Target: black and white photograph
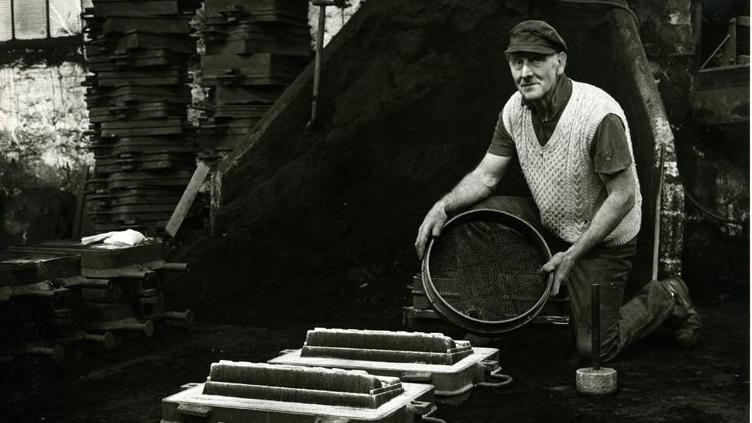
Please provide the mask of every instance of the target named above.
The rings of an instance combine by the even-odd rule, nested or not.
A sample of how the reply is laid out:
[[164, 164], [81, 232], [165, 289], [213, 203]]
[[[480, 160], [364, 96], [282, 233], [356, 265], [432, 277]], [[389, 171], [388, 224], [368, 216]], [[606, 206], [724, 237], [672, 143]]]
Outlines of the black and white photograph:
[[737, 0], [0, 0], [0, 422], [9, 423], [741, 423], [750, 421], [750, 2]]

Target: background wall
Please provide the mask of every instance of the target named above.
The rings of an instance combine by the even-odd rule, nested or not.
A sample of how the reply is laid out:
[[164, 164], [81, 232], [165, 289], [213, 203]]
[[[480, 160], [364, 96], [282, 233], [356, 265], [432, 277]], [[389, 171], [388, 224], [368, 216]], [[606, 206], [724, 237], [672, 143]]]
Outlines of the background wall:
[[[695, 289], [712, 296], [745, 295], [749, 288], [749, 120], [742, 124], [718, 126], [702, 126], [693, 119], [690, 99], [693, 87], [693, 74], [710, 56], [726, 35], [729, 19], [738, 16], [749, 16], [749, 2], [738, 0], [670, 0], [659, 2], [644, 0], [629, 0], [641, 23], [641, 35], [676, 139], [679, 172], [687, 195], [685, 234], [683, 254], [684, 278], [690, 281]], [[711, 217], [708, 211], [719, 218]]]
[[81, 86], [86, 71], [77, 63], [65, 62], [58, 65], [10, 66], [0, 69], [0, 217], [0, 246], [23, 243], [28, 241], [69, 235], [75, 206], [75, 196], [79, 191], [81, 166], [91, 163], [91, 156], [86, 150], [85, 132], [88, 128], [88, 113], [84, 100], [85, 87]]

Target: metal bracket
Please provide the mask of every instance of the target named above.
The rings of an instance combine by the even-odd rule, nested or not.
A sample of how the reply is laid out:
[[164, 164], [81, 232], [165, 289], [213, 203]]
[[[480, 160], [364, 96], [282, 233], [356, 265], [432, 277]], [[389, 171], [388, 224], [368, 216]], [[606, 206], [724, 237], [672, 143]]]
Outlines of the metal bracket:
[[499, 379], [499, 382], [479, 382], [476, 386], [489, 387], [500, 387], [505, 386], [513, 382], [513, 377], [509, 375], [500, 373], [503, 368], [500, 367], [490, 372], [487, 376], [488, 379]]
[[407, 407], [408, 412], [413, 413], [411, 414], [423, 416], [428, 414], [434, 410], [435, 406], [430, 402], [425, 401], [413, 400]]

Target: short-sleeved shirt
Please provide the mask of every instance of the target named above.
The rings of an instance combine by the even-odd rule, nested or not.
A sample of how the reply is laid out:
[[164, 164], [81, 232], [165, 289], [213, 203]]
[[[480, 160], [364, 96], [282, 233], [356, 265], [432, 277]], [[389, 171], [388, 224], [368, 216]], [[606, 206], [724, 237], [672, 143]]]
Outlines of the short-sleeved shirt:
[[[594, 164], [595, 171], [602, 174], [612, 174], [630, 167], [633, 162], [624, 125], [619, 117], [614, 114], [608, 114], [603, 118], [596, 131], [590, 151], [590, 155]], [[526, 105], [532, 109], [532, 124], [540, 145], [545, 145], [550, 138], [572, 94], [572, 82], [567, 76], [563, 76], [558, 79], [550, 98], [552, 118], [543, 122], [532, 105]], [[507, 157], [515, 155], [515, 146], [513, 138], [505, 127], [500, 112], [488, 153]]]

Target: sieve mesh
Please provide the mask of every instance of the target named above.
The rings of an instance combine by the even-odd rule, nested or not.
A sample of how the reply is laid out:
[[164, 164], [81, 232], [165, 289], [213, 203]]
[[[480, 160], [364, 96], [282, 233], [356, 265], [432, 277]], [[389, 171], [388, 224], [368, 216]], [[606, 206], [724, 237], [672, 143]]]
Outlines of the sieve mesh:
[[547, 277], [538, 271], [547, 260], [547, 256], [541, 249], [536, 240], [512, 227], [492, 215], [475, 213], [470, 219], [456, 221], [444, 228], [442, 235], [434, 240], [427, 265], [433, 285], [447, 304], [466, 316], [485, 321], [501, 321], [514, 319], [531, 310], [545, 293]]

